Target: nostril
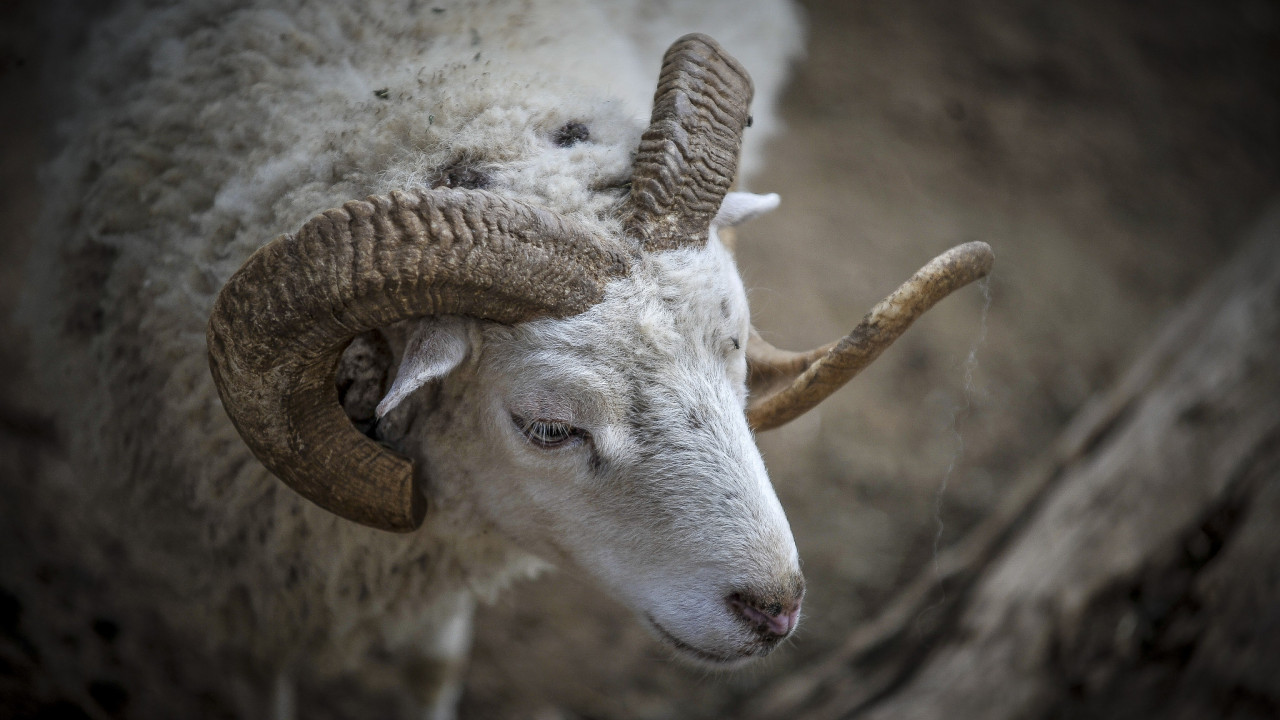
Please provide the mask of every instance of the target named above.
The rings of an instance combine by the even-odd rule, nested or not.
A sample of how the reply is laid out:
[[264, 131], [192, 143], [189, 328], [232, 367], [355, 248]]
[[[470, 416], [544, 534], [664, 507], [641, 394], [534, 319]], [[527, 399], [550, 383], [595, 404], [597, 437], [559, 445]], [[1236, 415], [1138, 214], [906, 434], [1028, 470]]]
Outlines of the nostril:
[[800, 599], [795, 599], [784, 603], [776, 600], [764, 602], [753, 599], [741, 593], [733, 593], [725, 599], [730, 608], [762, 634], [780, 638], [790, 634], [797, 624], [800, 610]]
[[798, 602], [795, 606], [777, 616], [771, 626], [775, 633], [784, 636], [789, 634], [794, 630], [797, 625], [800, 612], [800, 607]]

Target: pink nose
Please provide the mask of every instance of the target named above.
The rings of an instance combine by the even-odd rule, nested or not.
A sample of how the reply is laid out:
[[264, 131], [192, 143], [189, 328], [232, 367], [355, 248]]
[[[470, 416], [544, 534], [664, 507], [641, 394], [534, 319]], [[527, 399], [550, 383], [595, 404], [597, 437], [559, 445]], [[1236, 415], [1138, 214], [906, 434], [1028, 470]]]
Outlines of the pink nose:
[[754, 598], [743, 593], [733, 593], [726, 599], [729, 607], [748, 622], [758, 633], [768, 639], [780, 639], [790, 634], [797, 625], [800, 611], [801, 599], [799, 595], [783, 599], [776, 598], [764, 599]]

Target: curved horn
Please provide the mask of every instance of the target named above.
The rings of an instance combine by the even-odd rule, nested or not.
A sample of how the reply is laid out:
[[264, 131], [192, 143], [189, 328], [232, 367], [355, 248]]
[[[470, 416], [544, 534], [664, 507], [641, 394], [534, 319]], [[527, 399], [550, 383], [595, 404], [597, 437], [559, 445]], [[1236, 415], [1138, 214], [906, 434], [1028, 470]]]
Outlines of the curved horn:
[[339, 405], [335, 383], [336, 365], [345, 346], [357, 334], [404, 319], [432, 314], [461, 314], [510, 324], [542, 316], [567, 316], [583, 311], [601, 299], [608, 277], [627, 272], [628, 258], [624, 251], [586, 229], [549, 212], [479, 191], [437, 190], [399, 193], [352, 201], [313, 218], [295, 234], [281, 236], [257, 250], [228, 281], [215, 301], [207, 332], [210, 367], [226, 411], [243, 439], [265, 466], [303, 496], [338, 515], [382, 530], [409, 531], [422, 524], [426, 497], [414, 486], [412, 462], [365, 437], [354, 428]]
[[954, 248], [928, 263], [890, 295], [876, 305], [848, 335], [836, 342], [801, 354], [780, 350], [763, 341], [753, 332], [748, 341], [749, 380], [754, 398], [747, 404], [748, 423], [757, 431], [768, 430], [787, 423], [811, 409], [854, 377], [873, 361], [921, 315], [950, 293], [988, 274], [995, 259], [987, 243], [972, 242]]
[[673, 249], [684, 244], [704, 244], [709, 228], [735, 176], [744, 128], [749, 121], [748, 108], [754, 89], [746, 70], [710, 37], [695, 33], [681, 37], [667, 49], [656, 92], [650, 125], [644, 133], [633, 166], [631, 193], [621, 213], [627, 233], [641, 241], [642, 248], [652, 251]]

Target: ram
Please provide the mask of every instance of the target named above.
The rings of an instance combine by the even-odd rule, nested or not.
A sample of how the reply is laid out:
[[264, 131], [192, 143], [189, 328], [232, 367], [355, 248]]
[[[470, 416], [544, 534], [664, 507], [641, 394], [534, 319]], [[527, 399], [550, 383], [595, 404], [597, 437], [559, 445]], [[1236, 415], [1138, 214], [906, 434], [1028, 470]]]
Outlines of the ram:
[[[357, 688], [400, 688], [431, 716], [449, 716], [458, 696], [474, 602], [549, 563], [577, 568], [631, 608], [659, 640], [693, 662], [730, 667], [764, 655], [795, 630], [804, 589], [795, 544], [751, 433], [787, 422], [842, 385], [941, 296], [987, 272], [990, 250], [976, 242], [939, 258], [873, 311], [847, 339], [802, 354], [777, 351], [752, 332], [745, 292], [721, 231], [777, 205], [777, 196], [731, 192], [754, 89], [745, 67], [705, 34], [680, 36], [664, 54], [647, 126], [634, 102], [654, 80], [630, 68], [631, 59], [661, 35], [717, 16], [705, 6], [654, 13], [619, 2], [602, 11], [570, 1], [517, 9], [494, 3], [296, 3], [277, 1], [125, 7], [95, 30], [61, 152], [47, 172], [49, 193], [25, 311], [39, 344], [50, 404], [69, 447], [71, 475], [46, 477], [69, 529], [112, 550], [104, 604], [145, 609], [222, 676], [212, 686], [238, 714], [293, 714], [295, 684], [342, 677]], [[789, 9], [769, 4], [747, 19], [725, 4], [720, 26], [776, 84], [797, 32]]]

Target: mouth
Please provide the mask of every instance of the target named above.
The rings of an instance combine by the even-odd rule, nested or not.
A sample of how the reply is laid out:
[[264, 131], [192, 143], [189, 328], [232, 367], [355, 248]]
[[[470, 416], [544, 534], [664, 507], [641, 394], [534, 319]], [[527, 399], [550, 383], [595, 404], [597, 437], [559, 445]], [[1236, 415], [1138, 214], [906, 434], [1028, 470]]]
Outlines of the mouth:
[[743, 664], [759, 655], [767, 654], [767, 648], [762, 652], [752, 651], [740, 654], [723, 654], [710, 651], [697, 647], [683, 641], [656, 622], [653, 617], [646, 614], [645, 618], [651, 626], [665, 642], [686, 656], [701, 662], [724, 668], [729, 668]]

